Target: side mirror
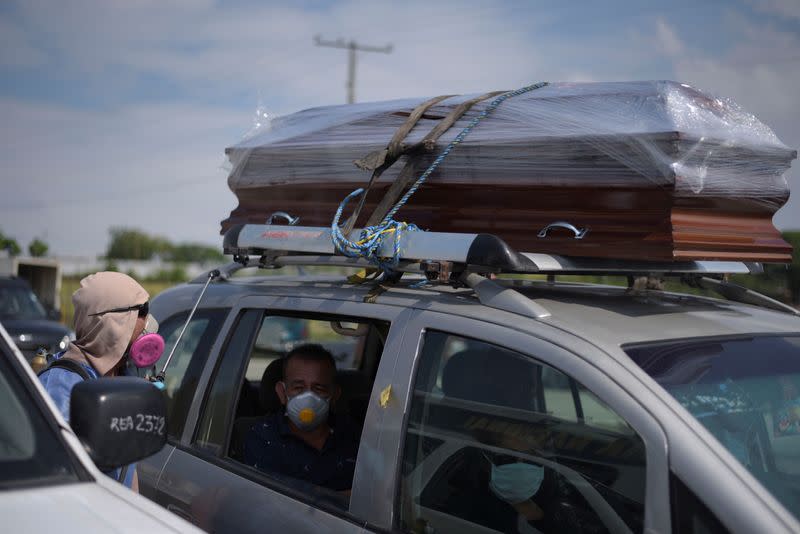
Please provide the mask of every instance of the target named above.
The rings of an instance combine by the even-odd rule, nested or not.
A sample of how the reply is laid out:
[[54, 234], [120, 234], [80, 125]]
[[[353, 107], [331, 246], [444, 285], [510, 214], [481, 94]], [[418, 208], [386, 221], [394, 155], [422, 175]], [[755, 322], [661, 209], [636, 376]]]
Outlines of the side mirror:
[[56, 321], [60, 321], [61, 319], [61, 314], [60, 310], [54, 309], [49, 309], [47, 312], [47, 317], [52, 320]]
[[99, 469], [105, 472], [134, 462], [157, 453], [166, 444], [166, 402], [164, 393], [149, 382], [137, 377], [116, 377], [82, 381], [75, 385], [71, 393], [70, 410], [70, 425]]

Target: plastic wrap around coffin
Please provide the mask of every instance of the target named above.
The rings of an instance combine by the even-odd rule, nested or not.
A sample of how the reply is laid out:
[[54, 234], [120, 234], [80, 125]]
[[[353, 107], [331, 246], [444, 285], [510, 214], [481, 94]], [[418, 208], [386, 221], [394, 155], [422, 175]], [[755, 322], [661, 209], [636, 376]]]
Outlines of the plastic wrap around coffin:
[[[553, 84], [506, 101], [459, 145], [396, 217], [434, 231], [495, 233], [519, 250], [571, 255], [647, 259], [737, 259], [757, 261], [789, 261], [791, 251], [772, 224], [772, 216], [789, 198], [784, 174], [797, 153], [783, 145], [769, 128], [731, 102], [710, 98], [690, 87], [672, 82], [634, 82], [628, 83]], [[384, 147], [414, 108], [426, 98], [317, 108], [275, 119], [227, 151], [233, 168], [228, 181], [240, 204], [222, 224], [223, 231], [236, 222], [263, 222], [276, 210], [300, 216], [302, 225], [329, 226], [339, 202], [352, 190], [367, 184], [371, 174], [354, 166], [353, 161]], [[403, 157], [384, 173], [373, 188], [357, 225], [362, 225], [403, 166], [412, 164], [419, 174], [458, 133], [489, 104], [487, 100], [476, 105], [439, 139], [433, 150]], [[403, 142], [406, 147], [415, 146], [451, 109], [471, 96], [457, 96], [446, 99], [429, 109]], [[580, 242], [561, 230], [538, 239], [537, 232], [551, 222], [563, 220], [590, 231]]]

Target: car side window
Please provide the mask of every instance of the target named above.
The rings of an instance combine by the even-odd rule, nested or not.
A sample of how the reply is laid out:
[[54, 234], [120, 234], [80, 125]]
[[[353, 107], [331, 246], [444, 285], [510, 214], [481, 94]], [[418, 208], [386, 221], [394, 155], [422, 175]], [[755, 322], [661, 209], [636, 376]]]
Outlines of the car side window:
[[[379, 320], [313, 315], [279, 315], [259, 310], [248, 310], [243, 315], [219, 364], [203, 409], [194, 444], [213, 454], [231, 459], [259, 476], [266, 476], [290, 493], [310, 495], [316, 501], [346, 509], [355, 463], [361, 427], [364, 421], [375, 375], [390, 324]], [[323, 447], [317, 450], [291, 427], [286, 408], [275, 389], [284, 376], [284, 357], [295, 348], [315, 345], [336, 367], [336, 385], [341, 393], [328, 399], [329, 413], [325, 420], [333, 431], [319, 443]], [[328, 398], [313, 387], [307, 390]]]
[[357, 323], [322, 321], [315, 321], [300, 317], [273, 315], [265, 315], [262, 320], [247, 367], [246, 378], [251, 384], [257, 386], [268, 366], [277, 359], [281, 358], [293, 348], [301, 344], [313, 342], [321, 343], [334, 356], [338, 370], [359, 369], [360, 363], [359, 341], [364, 337], [343, 335], [338, 332], [349, 332], [358, 327]]
[[240, 367], [247, 362], [245, 358], [254, 342], [252, 338], [261, 315], [257, 310], [248, 310], [240, 316], [229, 338], [228, 343], [218, 363], [211, 387], [206, 396], [200, 422], [195, 433], [194, 445], [216, 455], [220, 454], [227, 439], [231, 407], [235, 404], [240, 384]]
[[544, 365], [541, 370], [541, 377], [542, 392], [548, 414], [569, 421], [574, 422], [578, 422], [578, 403], [575, 398], [576, 390], [574, 381], [569, 379], [566, 375]]
[[[401, 530], [417, 532], [426, 531], [573, 532], [643, 531], [645, 476], [645, 448], [643, 440], [612, 410], [571, 377], [532, 358], [489, 343], [436, 331], [426, 332], [414, 384], [403, 454], [398, 517]], [[581, 417], [582, 404], [594, 418]]]
[[[167, 414], [168, 436], [176, 440], [180, 438], [184, 428], [188, 411], [193, 399], [199, 380], [200, 375], [204, 367], [210, 351], [228, 310], [216, 309], [201, 309], [196, 312], [186, 329], [169, 365], [165, 378], [165, 388], [167, 399]], [[138, 369], [139, 375], [152, 374], [154, 370], [160, 371], [173, 348], [188, 316], [188, 311], [165, 318], [159, 325], [159, 332], [165, 341], [165, 352], [152, 369]]]

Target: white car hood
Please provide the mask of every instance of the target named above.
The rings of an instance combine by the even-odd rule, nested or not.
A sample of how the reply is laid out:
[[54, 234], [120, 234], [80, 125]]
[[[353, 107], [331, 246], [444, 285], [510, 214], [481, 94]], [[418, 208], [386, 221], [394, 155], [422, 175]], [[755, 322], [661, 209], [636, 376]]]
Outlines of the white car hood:
[[[129, 501], [121, 498], [94, 482], [88, 482], [18, 490], [4, 491], [0, 500], [0, 515], [2, 522], [0, 529], [5, 532], [78, 533], [82, 534], [101, 533], [181, 532], [187, 530], [175, 527], [183, 522], [173, 522], [172, 517], [165, 521], [147, 513]], [[189, 524], [183, 523], [187, 529], [192, 529]]]

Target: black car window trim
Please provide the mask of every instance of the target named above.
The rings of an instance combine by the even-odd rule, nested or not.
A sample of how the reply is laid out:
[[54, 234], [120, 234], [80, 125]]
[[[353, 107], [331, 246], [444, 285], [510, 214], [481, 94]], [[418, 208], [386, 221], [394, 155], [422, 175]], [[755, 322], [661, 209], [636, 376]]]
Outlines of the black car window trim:
[[582, 402], [580, 398], [579, 386], [576, 380], [567, 374], [563, 373], [568, 378], [570, 387], [571, 396], [575, 407], [576, 417], [577, 421], [582, 424], [585, 424], [585, 418], [583, 410]]
[[[252, 308], [242, 308], [228, 332], [224, 343], [221, 347], [214, 363], [214, 368], [208, 381], [200, 382], [204, 387], [200, 408], [197, 414], [188, 447], [195, 451], [202, 451], [203, 455], [211, 454], [197, 444], [204, 415], [208, 407], [209, 399], [212, 390], [222, 366], [224, 358], [234, 335], [240, 334], [239, 328], [246, 318], [257, 318], [253, 316], [264, 316], [264, 310]], [[238, 405], [238, 399], [241, 394], [247, 364], [260, 328], [260, 321], [255, 321], [253, 326], [246, 334], [248, 338], [244, 346], [243, 354], [239, 355], [240, 359], [237, 374], [240, 378], [232, 396], [237, 402], [228, 406], [225, 415], [226, 434], [224, 440], [227, 446], [229, 446], [233, 425], [231, 419]], [[227, 451], [226, 447], [222, 447], [213, 455], [219, 457]]]
[[[38, 410], [39, 416], [45, 420], [47, 426], [53, 431], [59, 444], [67, 453], [67, 457], [77, 477], [80, 482], [91, 482], [97, 480], [86, 468], [70, 445], [67, 443], [62, 434], [63, 430], [51, 412], [50, 408], [42, 397], [37, 388], [28, 382], [26, 370], [21, 365], [17, 358], [12, 356], [4, 359], [6, 359], [21, 384], [31, 403], [33, 409]], [[12, 350], [6, 344], [4, 339], [0, 338], [3, 351], [12, 354]], [[47, 480], [43, 480], [42, 483], [47, 485]]]
[[711, 510], [689, 487], [683, 480], [670, 470], [669, 474], [670, 484], [670, 513], [672, 520], [672, 531], [676, 534], [693, 534], [691, 527], [691, 519], [697, 517], [711, 530], [705, 531], [711, 534], [722, 534], [730, 532]]
[[[209, 324], [201, 336], [201, 341], [208, 336], [208, 352], [202, 360], [195, 360], [194, 353], [185, 373], [188, 374], [190, 368], [200, 367], [200, 371], [197, 375], [199, 379], [211, 355], [211, 350], [231, 309], [223, 307], [214, 307], [212, 308], [199, 308], [196, 313], [193, 319], [207, 317], [209, 320]], [[175, 436], [167, 433], [167, 443], [173, 446], [180, 444], [187, 428], [192, 424], [196, 425], [196, 420], [193, 424], [188, 418], [192, 406], [196, 401], [197, 394], [202, 384], [199, 380], [198, 381], [197, 387], [188, 406], [187, 412], [185, 416], [184, 426], [179, 435]], [[171, 315], [162, 320], [158, 320], [160, 324], [167, 324], [174, 320], [178, 321], [176, 330], [180, 331], [188, 316], [190, 310], [182, 310]], [[218, 331], [214, 332], [212, 326], [216, 326]]]
[[[494, 346], [517, 354], [540, 365], [545, 365], [563, 374], [571, 381], [577, 382], [570, 374], [563, 371], [554, 364], [513, 348], [508, 347], [499, 342], [481, 339], [448, 329], [432, 328], [425, 326], [420, 329], [416, 351], [413, 357], [413, 363], [409, 385], [409, 393], [403, 415], [401, 439], [405, 440], [409, 430], [411, 412], [410, 408], [417, 386], [417, 380], [420, 375], [419, 368], [423, 351], [429, 341], [427, 337], [429, 333], [436, 333], [468, 339], [490, 344]], [[393, 496], [393, 514], [392, 532], [404, 533], [408, 532], [401, 529], [398, 522], [401, 516], [401, 496], [402, 476], [399, 476], [402, 471], [402, 465], [405, 449], [401, 449], [395, 460], [394, 470], [397, 474]], [[562, 349], [566, 349], [547, 340], [536, 337], [542, 341]], [[633, 430], [638, 436], [639, 432], [624, 417], [623, 419]], [[645, 458], [647, 462], [650, 457], [646, 451]], [[604, 398], [595, 394], [600, 400]]]
[[781, 331], [774, 332], [763, 332], [740, 334], [730, 334], [706, 336], [698, 336], [662, 339], [639, 342], [634, 342], [622, 344], [620, 348], [626, 352], [631, 349], [647, 348], [651, 347], [668, 346], [675, 347], [692, 344], [697, 342], [706, 343], [737, 341], [742, 341], [750, 339], [764, 338], [783, 337], [795, 338], [800, 337], [800, 333], [796, 331], [785, 332]]

